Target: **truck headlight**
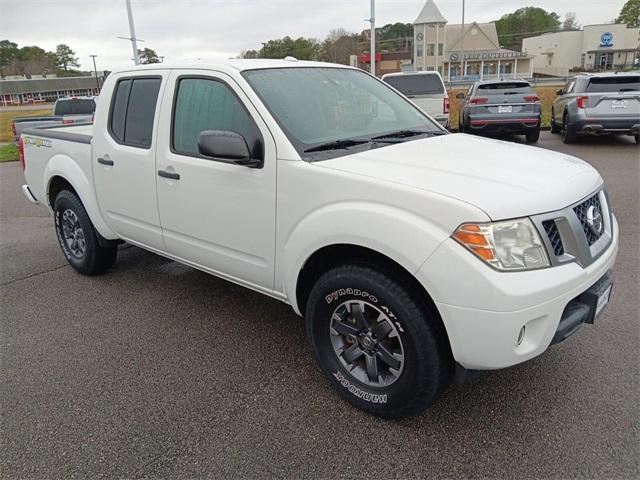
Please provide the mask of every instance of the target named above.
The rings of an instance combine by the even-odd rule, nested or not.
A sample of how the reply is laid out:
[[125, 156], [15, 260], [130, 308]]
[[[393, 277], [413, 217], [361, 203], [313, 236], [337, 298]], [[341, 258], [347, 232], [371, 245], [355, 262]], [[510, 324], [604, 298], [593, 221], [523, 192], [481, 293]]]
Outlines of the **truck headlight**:
[[480, 224], [463, 224], [453, 233], [452, 237], [478, 257], [496, 269], [503, 271], [531, 270], [547, 267], [551, 264], [545, 247], [535, 227], [528, 218]]

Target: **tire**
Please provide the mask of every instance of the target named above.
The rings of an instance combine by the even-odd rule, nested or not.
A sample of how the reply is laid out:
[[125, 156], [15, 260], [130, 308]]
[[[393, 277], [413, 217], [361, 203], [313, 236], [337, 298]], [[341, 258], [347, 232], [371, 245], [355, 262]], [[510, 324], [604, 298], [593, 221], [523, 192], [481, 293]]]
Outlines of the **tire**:
[[560, 125], [558, 125], [555, 121], [555, 114], [553, 110], [552, 110], [551, 114], [550, 127], [550, 131], [552, 134], [556, 134], [560, 133], [562, 129]]
[[[437, 311], [417, 294], [404, 286], [391, 275], [366, 265], [353, 264], [337, 267], [324, 274], [316, 283], [311, 291], [306, 311], [306, 330], [317, 362], [334, 389], [351, 404], [373, 415], [388, 418], [400, 418], [416, 414], [430, 406], [441, 394], [450, 383], [454, 372], [454, 362], [444, 327]], [[367, 351], [367, 325], [373, 333], [368, 336], [375, 344]], [[378, 376], [370, 376], [369, 362], [376, 365]], [[355, 360], [350, 364], [346, 353], [353, 354]], [[351, 337], [340, 334], [346, 330]]]
[[640, 144], [640, 134], [636, 134], [634, 138], [635, 138], [635, 142], [636, 144]]
[[537, 143], [539, 139], [540, 135], [540, 129], [538, 129], [533, 132], [529, 132], [525, 134], [526, 142], [527, 143]]
[[70, 265], [79, 273], [91, 276], [103, 273], [114, 264], [117, 256], [117, 245], [101, 246], [98, 240], [98, 235], [84, 207], [79, 199], [74, 193], [64, 189], [56, 197], [53, 206], [56, 235], [62, 251]]
[[577, 139], [577, 135], [574, 127], [571, 126], [568, 121], [568, 115], [565, 111], [563, 118], [563, 128], [562, 133], [563, 143], [568, 144], [575, 143]]

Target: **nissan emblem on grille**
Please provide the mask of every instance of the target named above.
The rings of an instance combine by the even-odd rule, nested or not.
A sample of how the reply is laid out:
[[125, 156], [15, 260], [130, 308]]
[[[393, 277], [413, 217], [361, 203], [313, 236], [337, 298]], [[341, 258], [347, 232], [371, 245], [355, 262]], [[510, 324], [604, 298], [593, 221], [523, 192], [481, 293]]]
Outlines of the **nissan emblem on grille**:
[[587, 224], [589, 228], [595, 235], [599, 235], [602, 231], [603, 225], [602, 216], [599, 207], [593, 205], [588, 208], [586, 218], [587, 216]]

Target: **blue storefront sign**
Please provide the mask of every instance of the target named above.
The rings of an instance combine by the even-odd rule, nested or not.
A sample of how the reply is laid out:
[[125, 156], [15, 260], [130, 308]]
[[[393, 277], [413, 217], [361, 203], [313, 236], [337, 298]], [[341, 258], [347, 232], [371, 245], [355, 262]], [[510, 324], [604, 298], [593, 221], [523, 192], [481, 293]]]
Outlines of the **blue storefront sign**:
[[603, 48], [613, 47], [613, 34], [610, 32], [606, 32], [601, 35], [600, 43], [600, 47]]

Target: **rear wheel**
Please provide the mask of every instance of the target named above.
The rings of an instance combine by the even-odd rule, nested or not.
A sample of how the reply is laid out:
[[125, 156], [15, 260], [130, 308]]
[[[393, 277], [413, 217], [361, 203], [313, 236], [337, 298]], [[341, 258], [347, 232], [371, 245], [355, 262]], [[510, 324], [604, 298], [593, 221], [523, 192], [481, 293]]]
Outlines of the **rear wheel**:
[[636, 134], [635, 136], [635, 140], [636, 144], [640, 144], [640, 134]]
[[563, 142], [567, 144], [573, 143], [577, 140], [577, 136], [576, 132], [575, 127], [571, 126], [569, 122], [568, 114], [566, 112], [563, 116], [563, 129], [562, 134]]
[[77, 271], [85, 275], [96, 275], [104, 272], [114, 264], [117, 256], [117, 245], [101, 246], [98, 239], [98, 235], [84, 207], [78, 197], [72, 192], [64, 189], [56, 197], [53, 205], [56, 234], [61, 248], [70, 265]]
[[392, 276], [365, 265], [344, 265], [329, 271], [320, 278], [312, 289], [306, 311], [306, 328], [317, 362], [335, 389], [353, 405], [375, 415], [390, 418], [400, 418], [418, 413], [433, 403], [452, 380], [454, 365], [447, 337], [437, 311], [417, 294], [413, 293]]
[[526, 136], [526, 143], [537, 143], [539, 139], [540, 135], [540, 129], [534, 130], [536, 131], [526, 133], [525, 138]]

